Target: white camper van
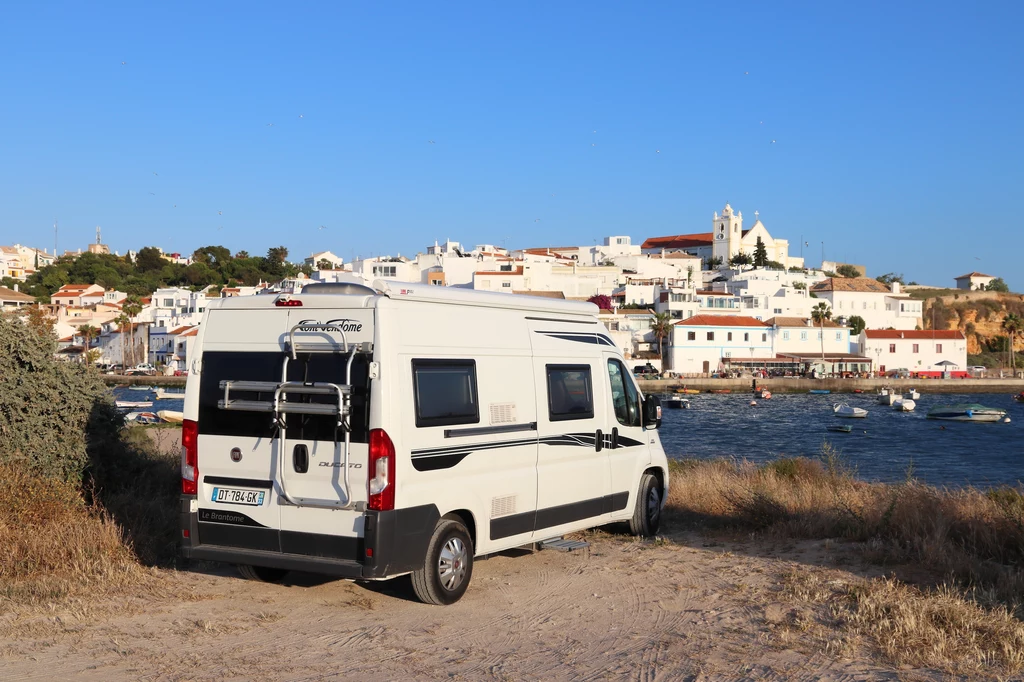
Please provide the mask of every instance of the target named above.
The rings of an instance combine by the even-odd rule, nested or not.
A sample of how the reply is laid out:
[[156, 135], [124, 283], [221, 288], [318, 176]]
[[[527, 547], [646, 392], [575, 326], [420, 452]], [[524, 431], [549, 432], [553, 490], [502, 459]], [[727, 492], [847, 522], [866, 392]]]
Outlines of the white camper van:
[[668, 464], [657, 434], [662, 410], [656, 397], [643, 397], [620, 353], [599, 322], [593, 304], [378, 281], [373, 288], [351, 284], [308, 285], [301, 294], [222, 299], [207, 306], [189, 369], [182, 427], [182, 557], [232, 562], [251, 579], [276, 580], [292, 569], [377, 581], [409, 573], [417, 596], [427, 603], [449, 604], [459, 600], [470, 582], [474, 558], [611, 522], [627, 521], [635, 535], [656, 533], [668, 488]]

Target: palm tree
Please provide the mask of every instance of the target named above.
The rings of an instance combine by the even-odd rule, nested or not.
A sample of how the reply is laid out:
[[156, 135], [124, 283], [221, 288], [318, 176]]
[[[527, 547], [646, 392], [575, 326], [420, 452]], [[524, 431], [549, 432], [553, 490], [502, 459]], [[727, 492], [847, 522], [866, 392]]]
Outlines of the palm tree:
[[122, 372], [127, 369], [125, 361], [125, 339], [124, 334], [127, 329], [130, 333], [131, 325], [131, 319], [125, 314], [123, 313], [113, 320], [113, 323], [117, 325], [121, 334], [120, 340], [122, 361]]
[[131, 356], [133, 367], [135, 363], [134, 328], [133, 322], [136, 316], [141, 313], [143, 307], [141, 301], [138, 296], [133, 295], [129, 295], [122, 305], [122, 311], [124, 316], [128, 318], [128, 326], [129, 338], [131, 345]]
[[1024, 318], [1014, 313], [1007, 313], [1002, 323], [1002, 328], [1008, 332], [1009, 340], [1009, 353], [1011, 370], [1011, 374], [1015, 374], [1014, 342], [1016, 334], [1024, 330]]
[[672, 326], [670, 313], [666, 312], [661, 313], [655, 313], [654, 319], [651, 328], [658, 341], [658, 346], [659, 354], [662, 358], [662, 369], [666, 370], [662, 348], [662, 340], [670, 335]]
[[78, 334], [83, 337], [84, 343], [83, 359], [89, 353], [91, 340], [100, 334], [100, 330], [90, 325], [86, 324], [79, 327], [78, 330]]
[[823, 371], [825, 362], [824, 345], [824, 337], [823, 330], [824, 322], [832, 318], [832, 311], [825, 301], [819, 303], [812, 309], [811, 313], [814, 323], [818, 324], [820, 329], [819, 336], [821, 343], [821, 347]]

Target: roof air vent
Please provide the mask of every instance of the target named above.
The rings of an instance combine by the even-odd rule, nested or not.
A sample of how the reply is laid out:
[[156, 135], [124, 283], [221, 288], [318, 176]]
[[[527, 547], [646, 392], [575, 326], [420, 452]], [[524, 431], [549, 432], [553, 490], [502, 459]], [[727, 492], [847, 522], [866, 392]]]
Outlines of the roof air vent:
[[335, 283], [314, 283], [305, 285], [302, 290], [302, 294], [321, 294], [344, 295], [376, 295], [377, 293], [374, 289], [366, 285], [350, 282], [339, 282]]

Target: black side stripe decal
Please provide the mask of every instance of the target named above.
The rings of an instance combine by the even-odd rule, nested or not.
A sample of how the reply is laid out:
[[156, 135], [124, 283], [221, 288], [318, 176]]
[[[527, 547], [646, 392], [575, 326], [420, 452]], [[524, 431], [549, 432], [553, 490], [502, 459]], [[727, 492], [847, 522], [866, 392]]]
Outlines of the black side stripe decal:
[[554, 338], [570, 341], [592, 344], [604, 345], [615, 348], [615, 345], [609, 337], [599, 333], [560, 331], [537, 331], [537, 333]]
[[[470, 454], [481, 451], [503, 449], [537, 443], [541, 445], [595, 448], [595, 432], [556, 435], [539, 438], [532, 438], [423, 449], [411, 451], [411, 457], [414, 468], [418, 471], [428, 471], [454, 467]], [[624, 436], [617, 436], [617, 447], [635, 447], [644, 443]], [[604, 434], [601, 447], [611, 449], [613, 445], [613, 435]]]
[[553, 527], [622, 510], [627, 506], [629, 492], [619, 492], [601, 497], [497, 518], [490, 521], [490, 539], [494, 540]]

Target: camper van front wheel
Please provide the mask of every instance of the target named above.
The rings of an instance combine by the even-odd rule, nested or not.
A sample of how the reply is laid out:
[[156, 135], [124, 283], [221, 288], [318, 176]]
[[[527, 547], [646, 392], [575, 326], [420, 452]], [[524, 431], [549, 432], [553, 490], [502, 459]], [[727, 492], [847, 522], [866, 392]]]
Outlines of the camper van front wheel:
[[645, 473], [641, 478], [633, 516], [630, 521], [630, 530], [633, 535], [648, 537], [655, 535], [660, 527], [662, 504], [660, 484], [655, 476]]
[[422, 602], [437, 605], [449, 605], [459, 600], [465, 592], [471, 579], [473, 566], [473, 544], [468, 532], [463, 523], [450, 519], [441, 519], [438, 523], [429, 543], [422, 568], [413, 572], [411, 578], [415, 594]]

